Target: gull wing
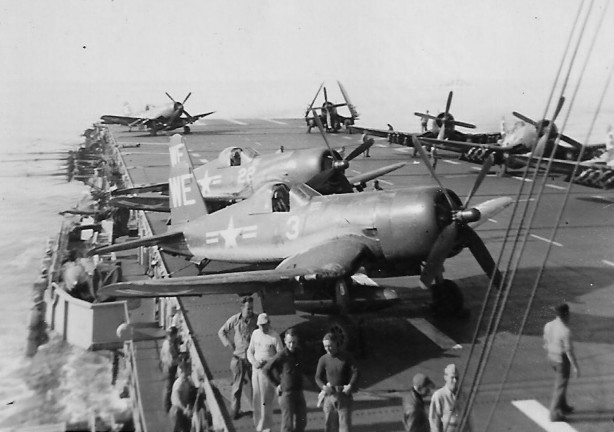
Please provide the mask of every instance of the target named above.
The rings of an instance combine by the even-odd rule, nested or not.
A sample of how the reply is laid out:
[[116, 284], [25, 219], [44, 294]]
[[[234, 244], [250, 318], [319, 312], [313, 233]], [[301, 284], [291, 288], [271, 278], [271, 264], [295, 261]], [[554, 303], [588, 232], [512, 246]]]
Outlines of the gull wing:
[[324, 281], [349, 276], [355, 272], [368, 248], [360, 236], [347, 236], [343, 238], [332, 239], [324, 243], [292, 256], [283, 261], [276, 269], [214, 274], [208, 275], [123, 282], [108, 285], [98, 290], [101, 297], [149, 297], [214, 295], [219, 294], [244, 294], [261, 291], [264, 285], [276, 285], [286, 289], [294, 289], [297, 283], [305, 281]]

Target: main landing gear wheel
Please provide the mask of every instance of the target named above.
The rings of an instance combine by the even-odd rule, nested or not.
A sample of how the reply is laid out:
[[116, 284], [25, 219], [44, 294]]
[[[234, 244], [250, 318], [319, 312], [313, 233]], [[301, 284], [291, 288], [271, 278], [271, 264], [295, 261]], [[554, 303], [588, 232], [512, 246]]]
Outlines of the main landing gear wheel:
[[183, 128], [184, 134], [190, 134], [191, 132], [191, 130], [189, 126], [184, 126]]
[[464, 308], [464, 298], [460, 289], [456, 283], [445, 278], [442, 282], [436, 283], [431, 286], [432, 301], [431, 310], [434, 315], [444, 317], [454, 316], [460, 318], [466, 318], [468, 315], [468, 310]]
[[347, 316], [335, 316], [331, 318], [329, 330], [335, 337], [337, 341], [339, 349], [346, 351], [350, 351], [354, 347], [355, 347], [358, 340], [358, 329], [355, 323]]

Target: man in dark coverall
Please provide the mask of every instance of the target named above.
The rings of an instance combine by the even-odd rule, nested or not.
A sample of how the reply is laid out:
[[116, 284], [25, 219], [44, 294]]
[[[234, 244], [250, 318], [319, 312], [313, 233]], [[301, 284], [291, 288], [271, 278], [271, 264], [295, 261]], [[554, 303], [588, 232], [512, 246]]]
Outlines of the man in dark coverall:
[[281, 411], [281, 432], [304, 432], [306, 425], [306, 404], [303, 391], [303, 375], [302, 352], [298, 347], [298, 337], [296, 332], [292, 327], [285, 332], [284, 342], [285, 348], [280, 352], [263, 368], [266, 375], [276, 388], [279, 399], [279, 403]]
[[428, 416], [425, 407], [424, 397], [428, 396], [434, 384], [428, 377], [421, 373], [417, 373], [413, 378], [413, 386], [411, 391], [403, 396], [403, 423], [406, 432], [430, 432], [430, 426]]
[[352, 394], [355, 390], [358, 377], [358, 371], [355, 360], [349, 353], [339, 350], [335, 336], [331, 333], [327, 333], [323, 338], [323, 345], [326, 352], [318, 361], [315, 378], [317, 384], [324, 394], [324, 398], [322, 403], [325, 419], [325, 432], [351, 432], [351, 424]]

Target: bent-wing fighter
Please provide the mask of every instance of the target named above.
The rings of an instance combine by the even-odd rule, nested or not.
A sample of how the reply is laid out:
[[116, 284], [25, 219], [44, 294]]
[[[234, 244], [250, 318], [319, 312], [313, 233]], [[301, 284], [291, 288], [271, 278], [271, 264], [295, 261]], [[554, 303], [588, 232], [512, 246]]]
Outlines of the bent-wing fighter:
[[367, 307], [382, 307], [397, 299], [392, 292], [377, 286], [365, 288], [356, 277], [359, 269], [368, 275], [387, 276], [420, 275], [421, 284], [432, 289], [444, 310], [454, 313], [463, 307], [462, 295], [454, 283], [443, 278], [443, 261], [468, 247], [488, 276], [500, 277], [494, 261], [483, 242], [473, 229], [508, 206], [513, 201], [506, 197], [492, 199], [472, 207], [467, 204], [486, 174], [483, 169], [469, 197], [462, 203], [455, 193], [442, 187], [418, 187], [388, 191], [323, 196], [305, 184], [290, 188], [283, 182], [275, 181], [265, 184], [247, 199], [213, 213], [209, 213], [199, 191], [199, 186], [181, 142], [170, 147], [171, 163], [169, 182], [172, 224], [167, 233], [130, 242], [93, 249], [90, 253], [95, 254], [156, 245], [163, 251], [184, 256], [204, 267], [211, 260], [256, 265], [263, 270], [119, 283], [104, 287], [101, 292], [106, 296], [141, 297], [206, 295], [221, 293], [244, 293], [276, 290], [286, 293], [299, 293], [309, 299], [304, 310], [316, 313], [349, 313], [366, 307], [355, 299], [359, 293], [370, 292]]
[[[480, 136], [468, 135], [463, 136], [462, 139], [421, 137], [422, 141], [437, 148], [462, 154], [460, 159], [478, 163], [483, 163], [485, 159], [492, 155], [496, 165], [500, 165], [502, 169], [501, 174], [508, 168], [517, 169], [525, 166], [521, 159], [514, 156], [531, 153], [535, 156], [549, 157], [554, 153], [554, 158], [560, 160], [574, 160], [578, 158], [583, 147], [579, 142], [559, 132], [554, 122], [561, 110], [565, 99], [561, 97], [557, 106], [552, 120], [544, 119], [539, 121], [535, 121], [517, 112], [512, 112], [519, 120], [510, 131], [501, 136], [498, 142], [483, 142]], [[584, 147], [583, 157], [591, 158], [601, 146]], [[560, 137], [559, 145], [555, 147], [556, 137]]]
[[[343, 125], [348, 132], [350, 127], [359, 118], [359, 114], [356, 108], [352, 103], [346, 90], [341, 83], [337, 81], [340, 90], [344, 99], [344, 103], [334, 103], [329, 100], [327, 90], [322, 82], [311, 103], [305, 111], [305, 118], [308, 128], [307, 132], [310, 133], [312, 128], [318, 126], [314, 118], [317, 116], [327, 132], [338, 132]], [[324, 101], [320, 107], [314, 107], [315, 101], [323, 89]], [[347, 106], [350, 113], [349, 117], [342, 116], [338, 112], [338, 108]]]
[[[397, 163], [347, 178], [345, 173], [350, 161], [363, 152], [370, 144], [361, 144], [343, 159], [337, 151], [333, 151], [325, 140], [329, 149], [318, 148], [304, 149], [261, 155], [251, 148], [229, 147], [220, 152], [218, 158], [194, 169], [194, 174], [199, 184], [203, 198], [207, 201], [210, 210], [219, 208], [231, 203], [248, 198], [262, 185], [271, 181], [279, 181], [291, 185], [305, 183], [323, 194], [352, 192], [354, 187], [402, 167], [406, 163]], [[169, 211], [168, 195], [130, 196], [125, 195], [147, 192], [168, 192], [168, 182], [148, 185], [114, 191], [113, 196], [108, 203], [113, 206], [143, 210]], [[171, 146], [182, 145], [182, 151], [189, 158], [188, 152], [179, 135], [174, 135], [171, 139]]]
[[215, 111], [200, 114], [193, 116], [188, 113], [184, 106], [185, 103], [191, 95], [189, 92], [182, 102], [175, 101], [168, 93], [164, 93], [170, 98], [172, 102], [162, 105], [151, 107], [139, 115], [133, 116], [102, 115], [103, 124], [119, 124], [128, 126], [131, 128], [135, 126], [146, 127], [150, 130], [151, 135], [156, 135], [158, 131], [170, 131], [179, 128], [183, 128], [183, 132], [187, 134], [191, 132], [189, 125], [204, 117], [213, 114]]

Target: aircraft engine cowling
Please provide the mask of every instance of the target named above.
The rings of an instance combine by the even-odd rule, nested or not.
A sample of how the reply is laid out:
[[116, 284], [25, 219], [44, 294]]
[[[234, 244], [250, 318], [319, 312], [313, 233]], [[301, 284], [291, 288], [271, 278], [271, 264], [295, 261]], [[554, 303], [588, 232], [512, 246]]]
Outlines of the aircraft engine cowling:
[[[426, 187], [417, 190], [407, 191], [400, 191], [394, 194], [382, 194], [383, 205], [379, 206], [376, 216], [376, 227], [381, 243], [382, 252], [387, 260], [415, 260], [422, 261], [428, 256], [433, 244], [443, 229], [452, 222], [452, 210], [441, 189], [437, 187]], [[455, 193], [448, 189], [448, 194], [460, 207], [461, 201]]]

